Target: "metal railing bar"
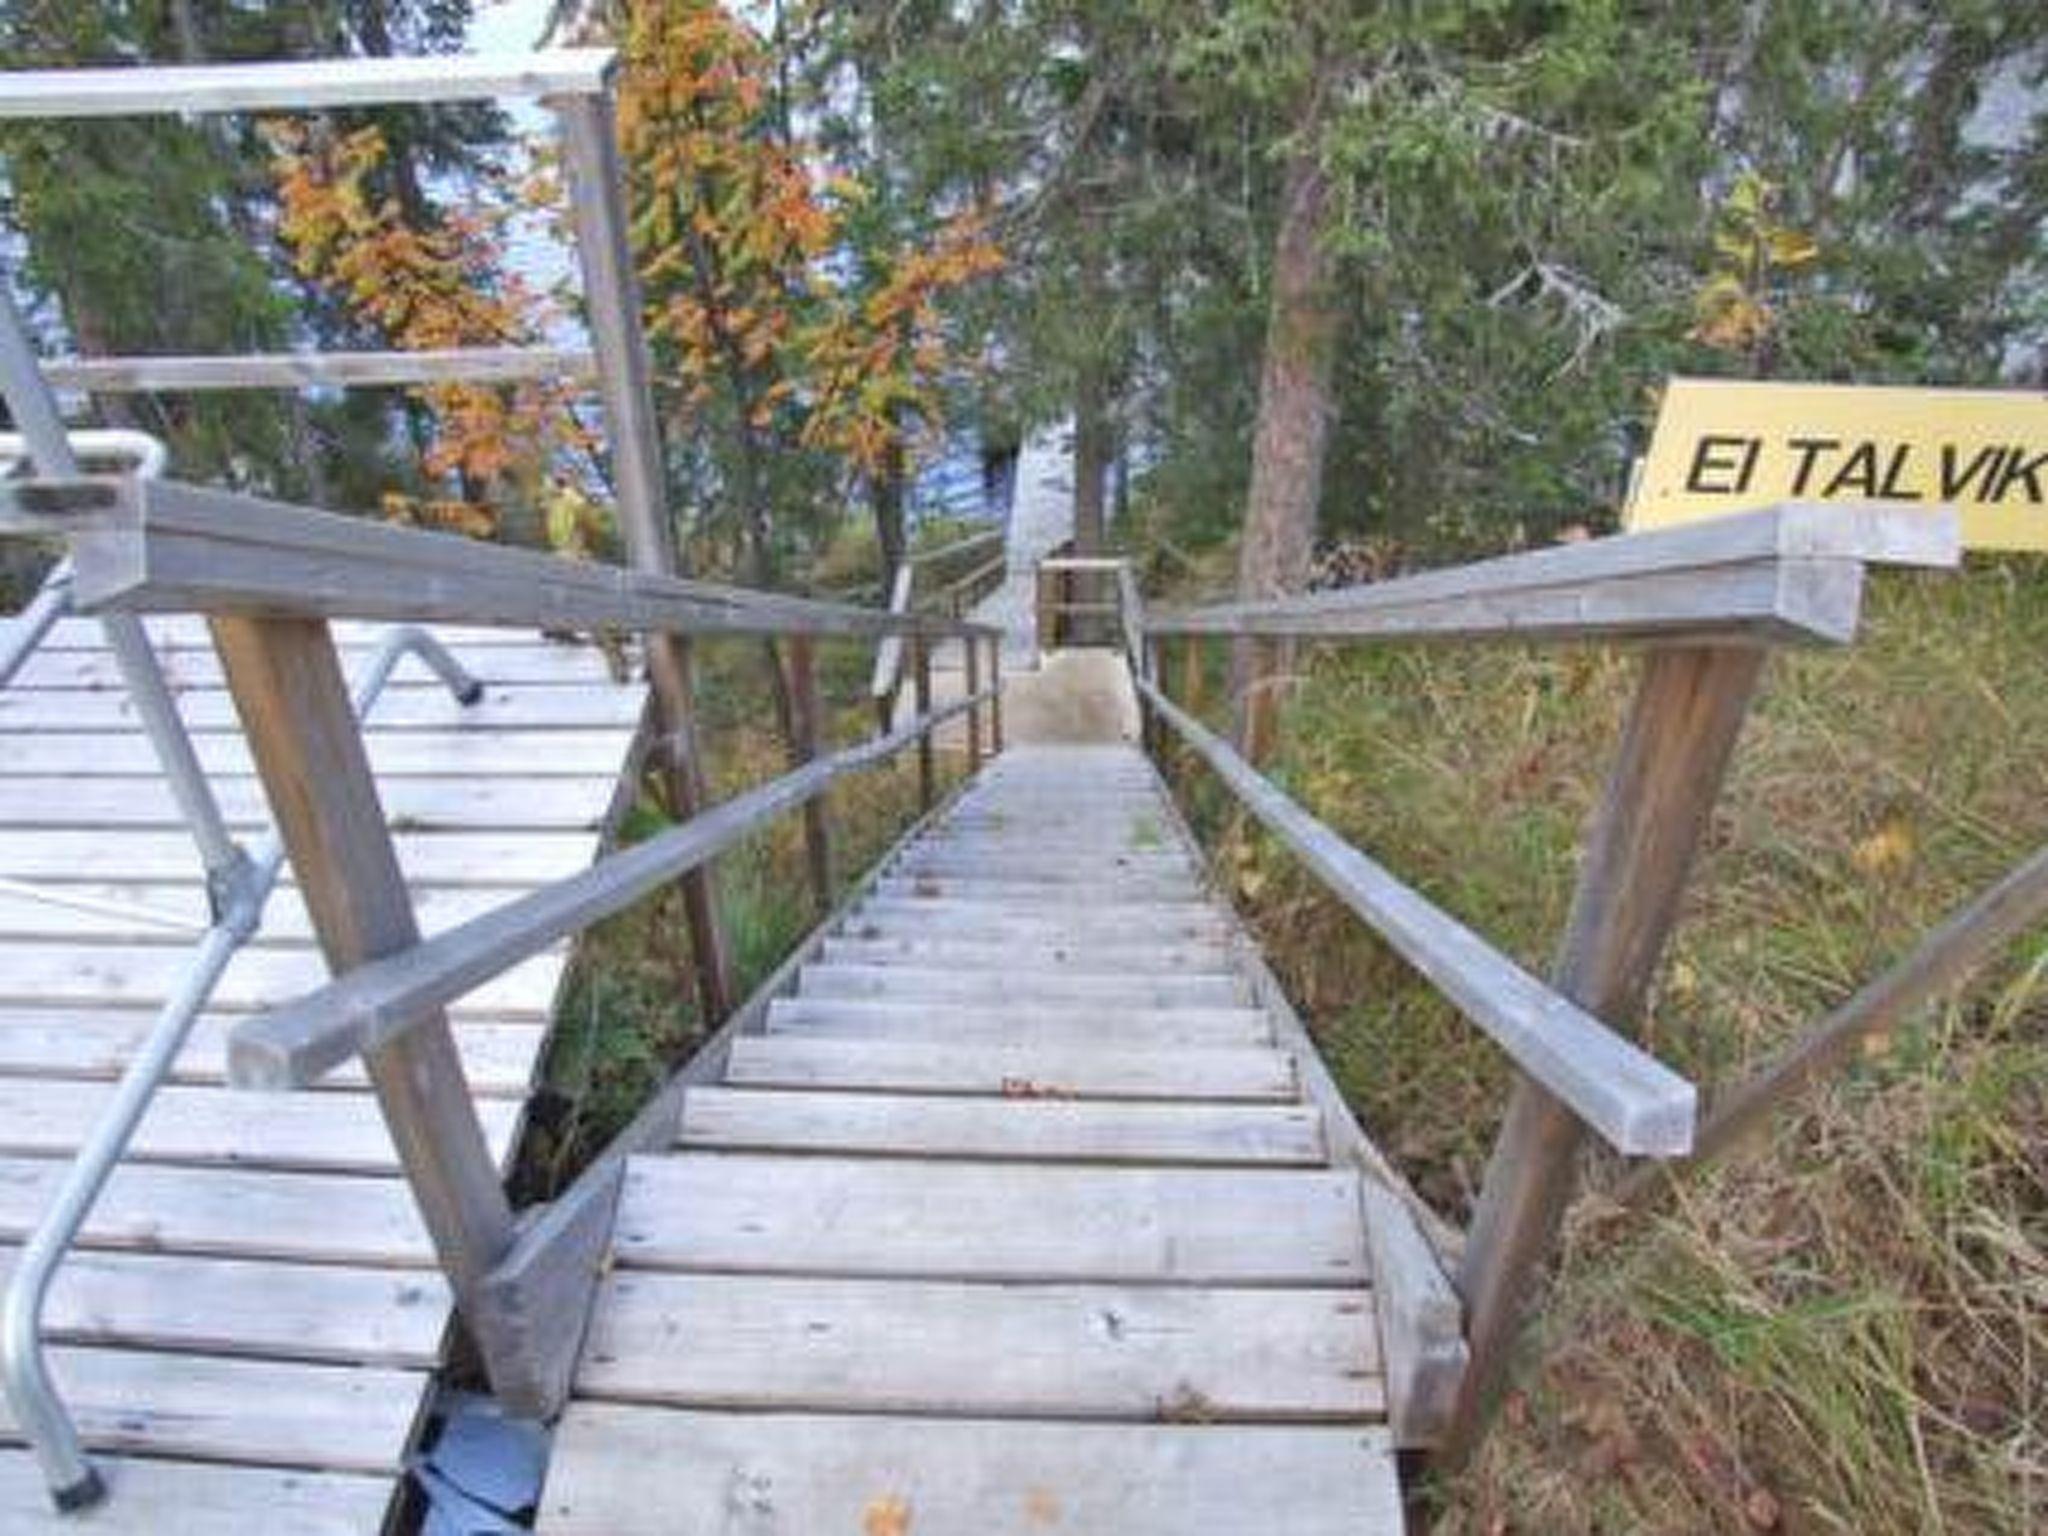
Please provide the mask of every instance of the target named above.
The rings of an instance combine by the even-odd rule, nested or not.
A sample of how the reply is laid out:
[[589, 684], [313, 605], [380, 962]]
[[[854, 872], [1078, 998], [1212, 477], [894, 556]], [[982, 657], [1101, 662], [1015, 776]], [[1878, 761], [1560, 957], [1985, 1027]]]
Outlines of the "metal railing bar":
[[612, 49], [565, 48], [524, 52], [126, 68], [26, 70], [0, 73], [0, 118], [50, 119], [253, 111], [281, 111], [435, 103], [515, 97], [589, 96], [606, 90], [614, 60]]
[[596, 366], [590, 353], [579, 349], [512, 346], [399, 351], [288, 352], [221, 355], [145, 355], [66, 357], [43, 362], [43, 374], [54, 388], [96, 394], [254, 390], [296, 390], [320, 387], [400, 387], [441, 382], [502, 383], [551, 379], [588, 379]]

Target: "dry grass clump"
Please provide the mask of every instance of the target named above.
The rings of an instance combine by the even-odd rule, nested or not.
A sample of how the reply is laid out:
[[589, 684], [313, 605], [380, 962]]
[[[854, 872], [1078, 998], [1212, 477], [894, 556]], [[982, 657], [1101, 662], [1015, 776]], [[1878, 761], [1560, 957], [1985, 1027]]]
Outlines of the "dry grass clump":
[[[1446, 1529], [1459, 1532], [2023, 1532], [2048, 1528], [2048, 1057], [2038, 937], [1969, 989], [1873, 1047], [1852, 1077], [1810, 1097], [1721, 1169], [1690, 1181], [1648, 1219], [1612, 1220], [1596, 1193], [1616, 1170], [1597, 1161], [1502, 1424], [1473, 1468], [1442, 1492]], [[1651, 1048], [1708, 1087], [1733, 1081], [1902, 951], [1931, 923], [2048, 838], [2048, 594], [2035, 562], [2002, 560], [1954, 577], [1883, 576], [1874, 586], [1865, 639], [1850, 652], [1792, 654], [1774, 662], [1643, 1030]], [[1390, 648], [1314, 658], [1291, 709], [1279, 774], [1317, 813], [1534, 968], [1544, 965], [1568, 901], [1577, 847], [1634, 674], [1626, 656]], [[1463, 1217], [1483, 1169], [1507, 1083], [1499, 1053], [1197, 784], [1194, 795], [1230, 872], [1365, 1121], [1441, 1208]]]

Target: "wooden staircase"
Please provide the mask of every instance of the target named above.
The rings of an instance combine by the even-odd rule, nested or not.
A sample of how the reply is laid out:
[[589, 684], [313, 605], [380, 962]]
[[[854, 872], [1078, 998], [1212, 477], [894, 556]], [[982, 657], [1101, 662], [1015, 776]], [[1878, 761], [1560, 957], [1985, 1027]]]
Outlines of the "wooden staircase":
[[552, 1462], [539, 1527], [548, 1533], [714, 1533], [730, 1536], [1000, 1536], [1006, 1533], [1365, 1533], [1401, 1528], [1358, 1172], [1333, 1162], [1323, 1120], [1241, 963], [1229, 915], [1204, 891], [1200, 867], [1150, 766], [1133, 747], [1015, 749], [988, 768], [941, 820], [888, 867], [754, 1033], [734, 1042], [723, 1082], [688, 1091], [674, 1148], [630, 1162], [611, 1251]]

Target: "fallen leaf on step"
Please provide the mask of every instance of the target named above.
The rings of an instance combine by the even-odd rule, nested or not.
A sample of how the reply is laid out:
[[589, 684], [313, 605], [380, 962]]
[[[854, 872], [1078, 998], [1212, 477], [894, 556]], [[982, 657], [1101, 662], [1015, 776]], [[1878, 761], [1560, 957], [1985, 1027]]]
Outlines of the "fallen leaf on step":
[[882, 1495], [870, 1500], [865, 1507], [863, 1518], [863, 1536], [909, 1536], [911, 1525], [911, 1511], [908, 1502], [894, 1495]]

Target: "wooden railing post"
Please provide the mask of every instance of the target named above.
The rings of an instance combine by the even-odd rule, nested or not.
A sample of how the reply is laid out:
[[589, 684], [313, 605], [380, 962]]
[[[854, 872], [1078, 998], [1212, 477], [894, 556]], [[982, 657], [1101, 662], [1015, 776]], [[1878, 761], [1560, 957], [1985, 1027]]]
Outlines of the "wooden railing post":
[[[336, 974], [418, 944], [420, 936], [330, 633], [324, 620], [218, 617], [211, 625], [227, 681], [321, 949]], [[514, 1241], [513, 1216], [485, 1138], [446, 1017], [438, 1014], [364, 1056], [380, 1107], [432, 1241], [494, 1384], [523, 1374], [526, 1366], [482, 1299], [483, 1282]]]
[[[667, 512], [666, 483], [636, 271], [631, 263], [611, 100], [602, 96], [558, 99], [552, 103], [562, 127], [564, 157], [600, 396], [609, 433], [620, 528], [629, 563], [637, 569], [670, 576], [677, 570], [675, 540]], [[704, 808], [708, 794], [695, 735], [692, 659], [688, 643], [671, 634], [648, 635], [649, 674], [664, 738], [663, 772], [674, 816], [685, 821]], [[690, 929], [700, 1004], [707, 1018], [721, 1020], [736, 1002], [731, 957], [709, 870], [696, 870], [682, 880], [686, 923]]]
[[[810, 635], [792, 635], [787, 643], [794, 738], [790, 746], [793, 765], [800, 766], [813, 760], [818, 754], [821, 730], [821, 707], [815, 663], [815, 642]], [[834, 885], [826, 799], [826, 791], [807, 801], [802, 810], [810, 883], [821, 914], [831, 910]]]
[[[977, 704], [970, 707], [965, 715], [970, 774], [979, 770], [982, 757], [981, 707]], [[980, 690], [980, 674], [978, 637], [971, 634], [961, 637], [965, 661], [965, 685], [967, 697], [971, 700]]]
[[1035, 568], [1036, 626], [1037, 649], [1041, 656], [1053, 651], [1056, 641], [1056, 616], [1054, 600], [1054, 583], [1057, 579], [1056, 573], [1050, 572], [1042, 565]]
[[[1556, 989], [1618, 1031], [1634, 1024], [1676, 918], [1694, 854], [1706, 828], [1766, 656], [1760, 648], [1691, 647], [1651, 650], [1588, 843], [1566, 929], [1552, 973]], [[1454, 1466], [1468, 1454], [1497, 1397], [1513, 1339], [1567, 1204], [1584, 1129], [1561, 1101], [1527, 1078], [1518, 1076], [1475, 1213], [1459, 1280], [1467, 1311], [1471, 1362], [1441, 1459]]]
[[[915, 713], [920, 719], [930, 713], [932, 699], [932, 678], [930, 645], [926, 637], [921, 632], [911, 637]], [[917, 745], [920, 809], [929, 813], [936, 803], [935, 751], [932, 730], [926, 727], [919, 735]]]
[[1001, 666], [1001, 634], [989, 637], [989, 652], [991, 701], [991, 753], [999, 756], [1004, 751], [1004, 731]]

